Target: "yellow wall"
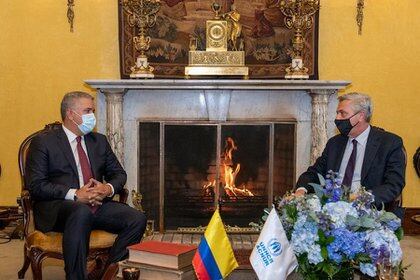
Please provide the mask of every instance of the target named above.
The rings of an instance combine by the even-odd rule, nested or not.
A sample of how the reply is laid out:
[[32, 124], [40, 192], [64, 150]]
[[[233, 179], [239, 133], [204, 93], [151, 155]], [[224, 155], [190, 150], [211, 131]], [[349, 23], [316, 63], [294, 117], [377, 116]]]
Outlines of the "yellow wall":
[[[17, 153], [20, 142], [30, 133], [41, 128], [46, 123], [59, 119], [59, 103], [64, 93], [71, 90], [88, 90], [81, 81], [91, 78], [119, 78], [118, 29], [117, 0], [103, 0], [75, 1], [75, 32], [70, 34], [66, 16], [66, 1], [48, 0], [38, 1], [16, 0], [12, 1], [0, 0], [0, 162], [2, 169], [0, 180], [0, 205], [16, 205], [15, 200], [20, 191], [20, 181], [17, 164]], [[420, 135], [418, 111], [420, 107], [419, 89], [420, 80], [416, 64], [420, 59], [420, 52], [416, 51], [416, 44], [420, 47], [420, 20], [416, 12], [420, 9], [420, 2], [415, 0], [399, 1], [384, 0], [380, 1], [366, 1], [363, 35], [358, 37], [355, 19], [355, 1], [323, 0], [320, 21], [319, 71], [321, 79], [344, 79], [352, 81], [352, 85], [347, 91], [361, 91], [371, 94], [375, 103], [374, 124], [403, 136], [409, 159], [404, 205], [420, 207], [420, 183], [411, 164], [413, 154], [420, 143]]]
[[352, 81], [352, 85], [345, 92], [358, 91], [365, 92], [371, 95], [374, 102], [373, 124], [400, 135], [403, 139], [408, 155], [408, 162], [406, 176], [406, 186], [404, 190], [404, 205], [411, 207], [420, 207], [420, 180], [415, 173], [412, 162], [413, 156], [416, 150], [420, 145], [420, 77], [418, 68], [420, 60], [420, 20], [415, 11], [420, 9], [420, 2], [415, 0], [399, 1], [384, 0], [380, 1], [365, 1], [363, 32], [360, 37], [357, 33], [355, 1], [340, 0], [321, 0], [319, 63], [320, 79], [347, 79]]
[[84, 78], [119, 78], [118, 25], [117, 0], [105, 0], [75, 1], [75, 33], [70, 33], [66, 15], [67, 5], [65, 0], [45, 0], [39, 1], [17, 0], [10, 1], [0, 0], [0, 163], [2, 167], [2, 174], [0, 178], [0, 205], [15, 205], [16, 198], [20, 192], [20, 181], [17, 162], [17, 151], [22, 140], [31, 133], [43, 127], [44, 124], [60, 119], [59, 104], [64, 93], [71, 90], [88, 90], [83, 83]]

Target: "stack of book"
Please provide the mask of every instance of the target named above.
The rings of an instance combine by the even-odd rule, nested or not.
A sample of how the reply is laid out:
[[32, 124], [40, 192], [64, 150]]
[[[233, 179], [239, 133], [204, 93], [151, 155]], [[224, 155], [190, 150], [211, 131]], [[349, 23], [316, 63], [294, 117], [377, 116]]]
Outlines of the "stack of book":
[[145, 241], [128, 247], [129, 253], [129, 259], [119, 263], [119, 272], [118, 277], [122, 277], [122, 270], [125, 268], [131, 268], [135, 267], [140, 269], [140, 280], [154, 280], [158, 279], [165, 280], [189, 280], [196, 279], [195, 273], [191, 263], [197, 247], [192, 245], [154, 241]]

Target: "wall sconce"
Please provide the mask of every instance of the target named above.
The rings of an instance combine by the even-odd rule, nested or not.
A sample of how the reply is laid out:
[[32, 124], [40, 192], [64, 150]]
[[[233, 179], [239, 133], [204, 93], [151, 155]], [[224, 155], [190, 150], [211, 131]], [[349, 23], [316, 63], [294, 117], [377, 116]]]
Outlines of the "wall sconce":
[[364, 14], [363, 16], [364, 4], [364, 0], [358, 0], [357, 3], [357, 13], [356, 20], [358, 27], [358, 34], [361, 35], [362, 35], [362, 30], [363, 20]]
[[67, 0], [67, 15], [68, 21], [70, 25], [70, 32], [73, 32], [73, 28], [74, 14], [74, 8], [73, 10], [74, 4], [74, 0]]

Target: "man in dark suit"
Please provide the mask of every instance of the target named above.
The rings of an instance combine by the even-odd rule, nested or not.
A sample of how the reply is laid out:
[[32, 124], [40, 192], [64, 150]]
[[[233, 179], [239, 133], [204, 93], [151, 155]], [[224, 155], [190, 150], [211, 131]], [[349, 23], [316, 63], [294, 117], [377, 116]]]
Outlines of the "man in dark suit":
[[112, 150], [105, 136], [92, 131], [96, 124], [93, 97], [83, 92], [70, 92], [64, 96], [61, 105], [61, 112], [63, 123], [61, 128], [48, 131], [37, 136], [32, 141], [27, 155], [26, 172], [27, 185], [34, 201], [34, 208], [35, 224], [37, 229], [44, 232], [55, 231], [63, 232], [63, 249], [66, 279], [87, 279], [86, 261], [91, 230], [99, 229], [118, 234], [116, 241], [111, 249], [108, 264], [114, 263], [127, 257], [127, 246], [139, 242], [145, 230], [146, 218], [142, 213], [126, 205], [112, 200], [113, 195], [120, 192], [126, 182], [126, 174]]
[[302, 195], [308, 191], [313, 193], [313, 188], [308, 183], [319, 183], [317, 172], [325, 177], [329, 170], [339, 173], [343, 185], [351, 186], [352, 191], [356, 191], [361, 186], [371, 190], [375, 197], [375, 205], [380, 208], [383, 202], [388, 209], [392, 208], [398, 216], [402, 216], [401, 209], [395, 209], [393, 204], [396, 198], [400, 195], [405, 184], [405, 156], [402, 139], [396, 135], [371, 126], [370, 121], [372, 113], [372, 104], [369, 96], [358, 93], [351, 93], [338, 97], [339, 102], [335, 122], [340, 134], [329, 139], [322, 154], [309, 169], [299, 177], [295, 194]]

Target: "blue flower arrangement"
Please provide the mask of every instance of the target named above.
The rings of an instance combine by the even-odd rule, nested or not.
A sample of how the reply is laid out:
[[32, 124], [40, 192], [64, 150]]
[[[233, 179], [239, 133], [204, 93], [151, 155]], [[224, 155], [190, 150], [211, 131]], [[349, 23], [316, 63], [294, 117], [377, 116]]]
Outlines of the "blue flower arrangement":
[[377, 265], [386, 261], [395, 267], [401, 265], [402, 253], [399, 241], [402, 236], [401, 220], [392, 213], [376, 209], [374, 205], [374, 195], [362, 187], [357, 193], [350, 194], [350, 188], [341, 185], [341, 181], [337, 177], [337, 173], [330, 171], [325, 179], [319, 175], [321, 184], [312, 184], [316, 193], [303, 196], [285, 195], [276, 205], [280, 218], [289, 240], [293, 247], [299, 263], [298, 272], [306, 279], [353, 279], [355, 269], [366, 275], [374, 278], [377, 274]]

